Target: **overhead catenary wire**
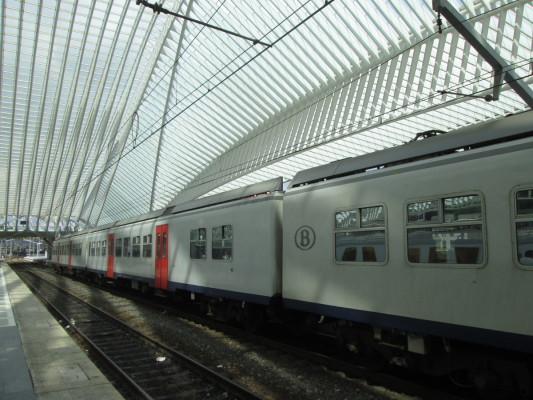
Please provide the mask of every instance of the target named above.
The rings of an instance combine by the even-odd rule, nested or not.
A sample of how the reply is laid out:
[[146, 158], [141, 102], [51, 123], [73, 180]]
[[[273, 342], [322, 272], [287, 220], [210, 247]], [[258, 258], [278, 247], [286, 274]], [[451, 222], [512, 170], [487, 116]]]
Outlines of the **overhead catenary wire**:
[[[295, 143], [286, 147], [267, 154], [263, 154], [240, 164], [234, 165], [216, 174], [211, 174], [217, 178], [209, 179], [209, 176], [205, 177], [198, 184], [190, 186], [189, 188], [196, 187], [210, 182], [225, 176], [228, 177], [247, 170], [249, 165], [262, 158], [268, 157], [268, 163], [272, 163], [279, 160], [310, 149], [317, 146], [306, 147], [306, 145], [319, 139], [326, 137], [331, 136], [333, 141], [343, 138], [331, 134], [335, 132], [346, 131], [360, 124], [366, 125], [370, 121], [355, 121], [353, 123], [322, 132], [320, 135], [308, 138], [304, 142], [303, 151], [301, 148], [302, 143]], [[399, 107], [389, 110], [385, 113], [376, 115], [370, 118], [376, 120], [385, 117], [402, 109], [413, 107], [417, 104], [440, 96], [440, 93], [433, 93], [423, 98], [419, 98], [409, 103]], [[485, 80], [493, 74], [491, 70], [453, 86], [449, 89], [459, 90], [461, 87], [465, 87], [472, 83]], [[513, 64], [513, 68], [521, 68], [532, 60], [524, 60]], [[441, 107], [442, 103], [429, 108]], [[481, 92], [492, 89], [486, 88], [478, 91]], [[445, 103], [452, 103], [456, 100], [450, 100]], [[323, 146], [327, 141], [319, 144]], [[286, 119], [294, 117], [289, 115]], [[332, 95], [331, 92], [328, 96]]]
[[[149, 128], [155, 126], [160, 121], [178, 105], [184, 101], [188, 97], [210, 83], [213, 78], [224, 71], [230, 65], [243, 56], [253, 45], [240, 53], [227, 63], [220, 68], [208, 79], [203, 82], [188, 93], [180, 100], [175, 102], [173, 106], [169, 108], [168, 113], [163, 113], [159, 119], [155, 121], [142, 133], [136, 132], [138, 138], [148, 134], [139, 144], [140, 145], [160, 130], [165, 127], [166, 124], [152, 131], [148, 131]], [[121, 131], [124, 127], [128, 125], [129, 121], [136, 116], [141, 105], [147, 102], [154, 90], [160, 85], [164, 78], [179, 61], [184, 55], [202, 30], [200, 30], [190, 42], [189, 44], [163, 75], [150, 91], [143, 99], [132, 115], [125, 120], [118, 130]], [[303, 4], [279, 22], [272, 28], [263, 35], [263, 38], [267, 36], [274, 31], [312, 1], [309, 0]], [[255, 59], [258, 55], [256, 56], [238, 69], [229, 74], [224, 80], [220, 81], [213, 86], [208, 88], [207, 91], [201, 94], [198, 100], [204, 97], [226, 80], [232, 76], [246, 65]], [[299, 26], [313, 17], [335, 0], [331, 0], [296, 25]], [[283, 36], [277, 39], [275, 43], [280, 42], [282, 38], [286, 37], [289, 32], [286, 32]], [[213, 15], [209, 20], [216, 14], [225, 1], [218, 6]], [[196, 101], [187, 106], [180, 114], [188, 110]], [[88, 184], [101, 175], [99, 174], [94, 178], [90, 178]], [[101, 151], [98, 155], [100, 156], [105, 149], [103, 147]], [[262, 55], [268, 47], [261, 52]], [[97, 162], [97, 157], [93, 162]], [[290, 32], [294, 31], [293, 27]], [[111, 164], [110, 167], [115, 164]]]
[[[266, 156], [269, 164], [279, 161], [287, 157], [310, 150], [316, 146], [309, 146], [302, 150], [298, 147], [302, 143], [295, 143], [285, 147], [268, 153], [259, 155], [256, 157], [216, 172], [203, 178], [200, 182], [190, 186], [189, 188], [195, 188], [215, 181], [225, 177], [229, 177], [247, 171], [250, 165]], [[421, 102], [440, 96], [440, 93], [433, 93], [422, 99], [415, 100], [407, 104], [392, 110], [383, 115], [377, 115], [371, 118], [374, 120], [387, 115], [393, 114], [402, 108], [410, 108]], [[320, 133], [319, 137], [328, 137], [335, 131], [346, 130], [362, 122], [368, 124], [370, 121], [357, 121], [346, 126], [340, 127]], [[136, 204], [137, 200], [144, 198], [142, 196], [127, 202], [131, 205]], [[429, 107], [428, 110], [435, 109], [442, 107], [442, 103]], [[345, 137], [335, 137], [327, 142], [333, 142], [345, 138]], [[306, 139], [305, 143], [310, 143], [316, 140], [316, 137]], [[362, 131], [357, 131], [352, 135], [358, 135], [367, 130], [366, 128]], [[444, 103], [454, 103], [457, 99], [450, 99]], [[481, 76], [477, 79], [482, 80], [487, 77]], [[460, 85], [455, 88], [460, 90]], [[320, 143], [321, 146], [326, 143]], [[521, 67], [522, 65], [517, 66], [517, 68]], [[471, 83], [472, 79], [467, 83]], [[490, 74], [488, 72], [484, 75]]]
[[[194, 105], [194, 103], [193, 103], [189, 105], [185, 110]], [[152, 131], [152, 134], [158, 131], [156, 129], [153, 133]], [[182, 109], [181, 113], [184, 112]], [[175, 117], [179, 116], [180, 115], [176, 115]], [[123, 155], [126, 156], [127, 156], [127, 154]], [[236, 70], [235, 72], [237, 72]]]
[[[103, 170], [96, 175], [88, 179], [78, 190], [82, 189], [100, 177], [110, 168], [127, 156], [132, 152], [139, 147], [167, 125], [186, 111], [241, 70], [259, 57], [272, 47], [287, 37], [301, 26], [321, 12], [327, 7], [332, 4], [334, 0], [327, 0], [324, 4], [279, 37], [268, 47], [263, 48], [260, 52], [247, 61], [211, 87], [183, 109], [170, 118], [163, 124], [154, 130], [150, 132], [145, 131], [136, 137], [145, 137], [137, 143], [136, 147], [132, 148], [125, 152], [118, 158], [110, 163], [106, 163]], [[225, 69], [236, 60], [240, 58], [247, 51], [245, 50], [235, 57], [229, 62], [217, 71], [211, 78], [207, 80], [190, 92], [185, 98], [205, 86], [215, 76]], [[268, 31], [263, 37], [265, 37], [285, 22], [298, 11], [310, 2], [307, 2], [299, 7]], [[66, 196], [64, 200], [70, 200], [77, 193], [73, 191], [70, 195]], [[157, 121], [153, 122], [151, 126], [157, 125], [155, 124], [164, 118], [166, 114], [163, 114]], [[169, 113], [180, 103], [185, 99], [182, 99], [171, 107]], [[133, 116], [132, 114], [119, 130], [123, 128]], [[57, 207], [51, 211], [57, 210]], [[146, 101], [146, 96], [143, 101]]]
[[215, 30], [249, 41], [253, 42], [254, 45], [259, 44], [268, 47], [272, 47], [272, 44], [267, 43], [255, 38], [253, 38], [231, 31], [208, 23], [189, 17], [173, 12], [162, 7], [159, 3], [151, 4], [145, 0], [136, 0], [137, 5], [143, 4], [142, 5], [153, 10], [153, 12], [158, 14], [161, 13], [174, 16], [178, 18], [204, 26], [211, 29]]

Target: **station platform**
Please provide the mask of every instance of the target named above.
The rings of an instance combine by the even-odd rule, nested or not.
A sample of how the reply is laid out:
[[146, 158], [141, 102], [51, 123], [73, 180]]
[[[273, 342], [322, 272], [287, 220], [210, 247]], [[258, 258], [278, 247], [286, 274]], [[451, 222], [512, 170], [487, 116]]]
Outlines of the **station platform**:
[[124, 399], [120, 394], [48, 311], [41, 302], [27, 287], [6, 262], [0, 261], [0, 400], [66, 400], [77, 399], [81, 400]]

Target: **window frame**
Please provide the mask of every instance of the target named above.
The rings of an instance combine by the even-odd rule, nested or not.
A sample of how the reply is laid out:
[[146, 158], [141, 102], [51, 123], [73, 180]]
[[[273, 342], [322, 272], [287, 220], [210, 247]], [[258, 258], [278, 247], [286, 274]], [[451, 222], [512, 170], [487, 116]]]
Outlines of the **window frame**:
[[518, 211], [516, 197], [518, 192], [522, 191], [529, 190], [533, 191], [533, 184], [523, 184], [513, 188], [510, 195], [511, 207], [510, 206], [511, 212], [512, 234], [513, 259], [514, 265], [518, 268], [522, 270], [529, 271], [533, 271], [533, 265], [521, 264], [518, 249], [518, 233], [517, 224], [521, 222], [529, 222], [533, 223], [533, 213], [529, 214], [518, 214]]
[[[378, 203], [355, 205], [348, 207], [336, 208], [333, 213], [333, 246], [332, 244], [334, 264], [350, 266], [368, 266], [372, 267], [388, 265], [389, 261], [388, 216], [388, 211], [386, 203]], [[337, 260], [337, 233], [350, 232], [368, 232], [370, 231], [384, 231], [384, 239], [385, 257], [383, 261], [349, 261]], [[362, 215], [362, 209], [382, 207], [383, 211], [383, 225], [377, 226], [363, 226]], [[356, 211], [355, 227], [338, 228], [336, 225], [336, 216], [338, 213], [345, 211]]]
[[[211, 260], [219, 262], [232, 262], [234, 258], [234, 233], [233, 224], [219, 224], [215, 226], [212, 226], [211, 231], [212, 235], [211, 236]], [[222, 258], [214, 258], [213, 251], [215, 250], [214, 245], [215, 237], [214, 230], [218, 228], [222, 228], [222, 237], [220, 240], [224, 243], [224, 240], [231, 240], [231, 254], [230, 258], [226, 259]], [[224, 227], [231, 227], [231, 239], [225, 239], [224, 238]], [[218, 241], [219, 239], [216, 239]]]
[[[412, 267], [433, 268], [479, 269], [485, 267], [488, 263], [488, 250], [485, 196], [481, 191], [474, 190], [468, 191], [437, 194], [430, 196], [409, 199], [405, 202], [403, 207], [404, 217], [404, 259], [406, 264]], [[480, 264], [435, 262], [414, 262], [409, 259], [409, 229], [434, 228], [449, 228], [470, 225], [481, 225], [482, 254], [483, 260]], [[466, 197], [469, 196], [479, 196], [481, 209], [481, 218], [478, 220], [446, 221], [444, 213], [445, 212], [444, 201], [451, 198]], [[409, 222], [408, 206], [413, 203], [426, 202], [437, 201], [438, 220], [434, 221], [417, 221]]]
[[131, 237], [131, 257], [136, 258], [140, 258], [142, 249], [141, 237], [140, 235], [136, 235]]
[[127, 236], [126, 236], [122, 238], [122, 257], [131, 257], [131, 237]]
[[123, 257], [123, 251], [122, 238], [116, 238], [115, 241], [114, 252], [114, 256], [115, 258], [119, 257]]
[[[141, 257], [144, 258], [151, 258], [153, 255], [153, 233], [148, 233], [150, 234], [142, 235], [142, 245], [141, 250], [142, 252]], [[146, 246], [149, 250], [150, 255], [146, 255], [145, 248]], [[148, 243], [148, 238], [150, 238], [150, 240]], [[146, 241], [145, 243], [145, 239], [146, 237]]]
[[[198, 228], [192, 229], [189, 230], [189, 260], [203, 261], [203, 262], [207, 261], [209, 252], [208, 253], [208, 249], [207, 242], [208, 244], [207, 232], [208, 232], [207, 228], [203, 227], [202, 228]], [[203, 243], [204, 245], [204, 258], [193, 258], [191, 255], [191, 251], [192, 245], [197, 243]], [[198, 239], [195, 240], [191, 239], [191, 233], [195, 231], [198, 233]], [[202, 230], [205, 232], [203, 240], [199, 239], [200, 237], [200, 231]]]

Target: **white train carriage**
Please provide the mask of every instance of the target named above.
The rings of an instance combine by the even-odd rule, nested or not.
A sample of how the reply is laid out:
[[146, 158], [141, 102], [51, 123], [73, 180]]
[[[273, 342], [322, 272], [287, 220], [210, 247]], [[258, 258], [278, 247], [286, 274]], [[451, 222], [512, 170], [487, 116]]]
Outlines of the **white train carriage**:
[[54, 246], [53, 264], [82, 271], [101, 278], [121, 279], [142, 290], [157, 289], [199, 299], [217, 316], [256, 321], [255, 309], [249, 304], [270, 305], [282, 298], [285, 314], [292, 321], [302, 321], [293, 312], [309, 321], [312, 314], [317, 322], [332, 321], [340, 337], [359, 352], [379, 353], [392, 362], [437, 373], [468, 369], [468, 379], [489, 393], [498, 385], [508, 386], [504, 377], [512, 376], [523, 397], [532, 395], [531, 365], [533, 361], [533, 223], [533, 112], [529, 112], [356, 158], [343, 160], [299, 173], [283, 195], [281, 178], [61, 238]]
[[299, 173], [284, 195], [284, 213], [283, 297], [288, 308], [353, 322], [354, 330], [351, 335], [360, 339], [368, 327], [368, 345], [392, 357], [399, 363], [410, 363], [400, 350], [422, 354], [430, 352], [428, 337], [443, 338], [442, 347], [449, 350], [449, 340], [458, 340], [525, 352], [533, 353], [533, 267], [529, 260], [533, 239], [533, 140], [531, 136], [533, 111], [498, 121], [419, 141], [359, 158], [344, 160]]
[[217, 299], [227, 299], [264, 305], [281, 296], [282, 206], [282, 179], [278, 178], [273, 180], [125, 220], [106, 226], [65, 236], [56, 242], [52, 262], [57, 266], [87, 273], [100, 279], [117, 279], [130, 281], [133, 287], [145, 291], [151, 288], [165, 291], [191, 293]]
[[[168, 219], [169, 243], [169, 260], [173, 260], [173, 265], [169, 270], [169, 291], [182, 290], [218, 298], [231, 299], [266, 305], [276, 296], [281, 296], [281, 273], [282, 243], [281, 235], [282, 193], [272, 193], [263, 196], [248, 198], [201, 208], [186, 206], [178, 206], [172, 211], [179, 213]], [[281, 178], [278, 185], [281, 189]]]

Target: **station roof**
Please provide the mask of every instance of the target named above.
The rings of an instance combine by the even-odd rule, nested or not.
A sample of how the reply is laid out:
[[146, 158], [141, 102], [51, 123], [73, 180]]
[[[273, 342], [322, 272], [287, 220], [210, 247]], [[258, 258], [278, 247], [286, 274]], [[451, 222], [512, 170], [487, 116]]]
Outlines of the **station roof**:
[[[443, 17], [440, 31], [431, 0], [273, 0], [269, 2], [213, 0], [122, 1], [100, 0], [4, 0], [0, 6], [0, 233], [65, 231], [106, 224], [280, 176], [289, 181], [301, 170], [403, 144], [420, 132], [434, 129], [448, 131], [530, 109], [526, 101], [504, 81], [495, 80], [494, 67]], [[454, 0], [449, 4], [461, 14], [462, 20], [484, 38], [526, 87], [532, 88], [533, 5], [530, 1]], [[494, 86], [500, 89], [498, 100], [487, 102], [484, 97], [494, 94]]]

